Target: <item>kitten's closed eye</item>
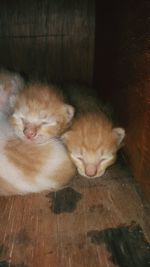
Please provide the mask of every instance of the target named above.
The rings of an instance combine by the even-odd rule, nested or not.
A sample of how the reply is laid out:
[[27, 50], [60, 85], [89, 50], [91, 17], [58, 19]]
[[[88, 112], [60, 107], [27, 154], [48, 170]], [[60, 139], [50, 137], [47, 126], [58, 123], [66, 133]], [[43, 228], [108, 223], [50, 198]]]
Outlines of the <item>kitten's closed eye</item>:
[[38, 116], [34, 118], [33, 122], [32, 119], [30, 117], [28, 118], [22, 114], [16, 115], [18, 114], [13, 114], [13, 118], [14, 117], [19, 120], [21, 120], [23, 124], [30, 124], [35, 123], [37, 125], [44, 125], [53, 126], [57, 124], [57, 120], [56, 122], [55, 118], [49, 118], [41, 120]]
[[[109, 159], [113, 157], [113, 155], [112, 155], [108, 157], [103, 157], [99, 159], [97, 164], [100, 164], [108, 160], [111, 160]], [[81, 154], [81, 156], [75, 156], [77, 155], [73, 156], [72, 154], [73, 157], [77, 157], [75, 158], [83, 162], [84, 162], [84, 158]], [[95, 154], [95, 156], [96, 156], [96, 155]], [[98, 156], [97, 157], [98, 159]]]
[[42, 121], [41, 124], [46, 125], [50, 124], [49, 123], [48, 121]]
[[102, 158], [99, 160], [99, 164], [104, 162], [108, 159], [106, 158]]
[[54, 126], [58, 123], [57, 122], [56, 120], [50, 121], [52, 120], [45, 120], [41, 122], [42, 125], [49, 126]]
[[81, 161], [85, 161], [84, 160], [82, 156], [76, 156], [77, 159]]

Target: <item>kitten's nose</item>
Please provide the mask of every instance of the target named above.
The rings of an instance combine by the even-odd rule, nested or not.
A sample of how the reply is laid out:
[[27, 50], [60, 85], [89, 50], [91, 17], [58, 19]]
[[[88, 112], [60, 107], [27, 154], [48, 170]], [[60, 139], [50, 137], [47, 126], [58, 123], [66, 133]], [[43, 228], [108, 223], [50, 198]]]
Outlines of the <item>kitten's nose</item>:
[[88, 176], [92, 177], [96, 175], [97, 171], [97, 167], [93, 164], [89, 164], [85, 166], [85, 174]]
[[36, 135], [37, 132], [35, 127], [25, 127], [23, 131], [24, 135], [29, 139], [33, 139]]

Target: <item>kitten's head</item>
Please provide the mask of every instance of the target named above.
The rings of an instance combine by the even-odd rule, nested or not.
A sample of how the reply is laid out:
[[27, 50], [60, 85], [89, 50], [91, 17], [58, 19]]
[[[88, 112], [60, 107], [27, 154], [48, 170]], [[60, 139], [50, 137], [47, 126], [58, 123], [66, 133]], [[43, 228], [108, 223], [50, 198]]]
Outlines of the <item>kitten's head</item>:
[[89, 114], [78, 117], [80, 119], [76, 119], [70, 131], [66, 132], [62, 137], [65, 144], [66, 145], [72, 159], [77, 168], [79, 173], [83, 176], [90, 178], [95, 178], [103, 175], [106, 169], [115, 162], [116, 158], [117, 151], [121, 146], [123, 140], [125, 136], [125, 131], [121, 128], [113, 128], [111, 122], [104, 117], [96, 114]]
[[43, 143], [47, 142], [51, 138], [56, 137], [63, 133], [70, 123], [74, 114], [74, 109], [72, 106], [65, 104], [62, 96], [58, 92], [56, 87], [52, 86], [43, 85], [38, 83], [34, 83], [27, 86], [17, 97], [15, 106], [14, 111], [11, 118], [11, 122], [13, 126], [16, 135], [23, 140], [34, 143]]

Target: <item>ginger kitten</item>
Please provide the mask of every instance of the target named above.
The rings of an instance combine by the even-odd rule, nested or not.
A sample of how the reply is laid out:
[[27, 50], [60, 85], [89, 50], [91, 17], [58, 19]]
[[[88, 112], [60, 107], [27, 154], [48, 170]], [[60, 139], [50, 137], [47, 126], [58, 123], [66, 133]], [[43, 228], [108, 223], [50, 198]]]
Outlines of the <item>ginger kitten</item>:
[[31, 83], [24, 88], [24, 90], [20, 92], [17, 96], [14, 111], [11, 117], [11, 122], [15, 132], [16, 136], [25, 141], [31, 143], [44, 143], [54, 137], [60, 136], [69, 126], [74, 115], [74, 109], [72, 106], [65, 103], [62, 95], [59, 91], [58, 88], [52, 85], [46, 85], [39, 83]]
[[16, 96], [20, 90], [22, 90], [24, 86], [25, 85], [24, 80], [18, 73], [10, 72], [6, 70], [0, 70], [0, 111], [8, 115], [12, 112], [12, 109], [14, 105]]
[[118, 127], [114, 127], [112, 122], [105, 112], [106, 108], [101, 105], [98, 105], [96, 98], [92, 96], [92, 88], [89, 93], [89, 89], [85, 88], [77, 87], [69, 88], [69, 92], [71, 97], [71, 101], [74, 105], [77, 111], [77, 113], [74, 119], [70, 130], [63, 135], [62, 138], [79, 173], [87, 178], [94, 178], [102, 176], [105, 173], [106, 169], [114, 163], [116, 159], [118, 149], [120, 148], [123, 140], [125, 136], [125, 129]]
[[34, 193], [49, 190], [58, 190], [68, 183], [75, 173], [75, 168], [70, 158], [66, 149], [57, 137], [69, 126], [74, 113], [74, 109], [72, 106], [65, 104], [63, 98], [60, 93], [57, 92], [57, 88], [53, 86], [49, 86], [35, 83], [36, 84], [31, 84], [24, 88], [24, 90], [18, 94], [15, 104], [14, 111], [10, 120], [12, 124], [12, 128], [7, 120], [1, 120], [0, 127], [0, 135], [3, 135], [0, 139], [0, 195], [8, 195]]

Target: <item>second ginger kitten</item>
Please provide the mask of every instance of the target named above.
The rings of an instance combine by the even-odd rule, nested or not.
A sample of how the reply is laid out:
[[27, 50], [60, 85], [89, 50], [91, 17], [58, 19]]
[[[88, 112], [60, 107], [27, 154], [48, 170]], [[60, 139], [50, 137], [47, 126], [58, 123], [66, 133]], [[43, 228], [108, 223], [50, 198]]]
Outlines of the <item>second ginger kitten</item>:
[[117, 156], [117, 152], [121, 146], [123, 140], [125, 136], [125, 129], [118, 127], [114, 127], [113, 123], [109, 117], [106, 113], [104, 105], [99, 105], [96, 99], [92, 94], [92, 88], [90, 93], [88, 88], [76, 87], [69, 87], [68, 91], [70, 95], [71, 102], [76, 108], [77, 112], [70, 130], [63, 135], [62, 138], [79, 173], [87, 178], [94, 178], [102, 176], [105, 172], [108, 167], [112, 165], [115, 161]]

